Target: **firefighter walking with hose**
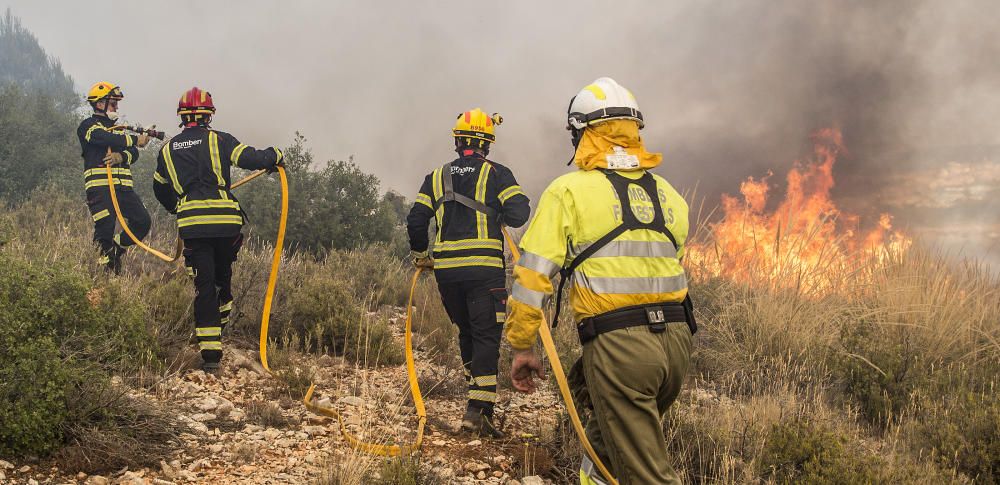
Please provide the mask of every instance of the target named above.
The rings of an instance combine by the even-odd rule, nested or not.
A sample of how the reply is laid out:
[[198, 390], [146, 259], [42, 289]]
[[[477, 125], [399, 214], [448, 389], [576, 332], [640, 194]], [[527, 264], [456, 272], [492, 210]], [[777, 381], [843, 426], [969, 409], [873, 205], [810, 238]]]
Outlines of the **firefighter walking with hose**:
[[106, 165], [112, 165], [112, 179], [116, 189], [122, 214], [138, 239], [142, 240], [150, 231], [151, 219], [139, 196], [133, 190], [131, 164], [138, 160], [138, 148], [144, 147], [149, 141], [149, 134], [130, 135], [114, 127], [118, 117], [118, 104], [124, 97], [120, 86], [107, 82], [97, 82], [88, 91], [87, 100], [93, 110], [93, 114], [81, 122], [77, 130], [84, 161], [84, 181], [88, 208], [94, 223], [94, 241], [100, 245], [100, 261], [110, 273], [119, 274], [121, 270], [121, 259], [127, 248], [134, 242], [123, 233], [115, 234], [116, 220], [106, 173]]
[[184, 243], [183, 254], [188, 273], [194, 280], [195, 290], [194, 313], [197, 338], [203, 362], [202, 369], [208, 373], [219, 375], [222, 352], [221, 336], [234, 306], [231, 286], [232, 265], [243, 242], [242, 228], [244, 215], [238, 201], [231, 192], [231, 166], [249, 170], [273, 169], [282, 163], [283, 153], [275, 147], [259, 150], [239, 142], [233, 135], [210, 128], [212, 117], [216, 111], [211, 94], [196, 87], [184, 93], [179, 101], [177, 110], [183, 131], [166, 142], [158, 155], [153, 188], [157, 199], [169, 213], [176, 214], [179, 233]]
[[644, 122], [633, 94], [610, 78], [600, 78], [580, 91], [570, 102], [568, 121], [577, 169], [554, 180], [541, 196], [535, 216], [519, 244], [524, 253], [515, 268], [506, 335], [514, 351], [511, 373], [514, 387], [520, 392], [534, 392], [537, 378], [545, 379], [541, 361], [533, 349], [548, 300], [562, 292], [553, 289], [551, 279], [557, 274], [570, 283], [570, 303], [582, 346], [582, 358], [575, 363], [569, 377], [574, 396], [593, 411], [585, 433], [602, 464], [606, 464], [613, 477], [604, 477], [591, 459], [585, 457], [580, 471], [582, 484], [604, 484], [616, 479], [621, 484], [682, 483], [669, 464], [661, 420], [678, 395], [688, 368], [693, 334], [696, 330], [684, 269], [680, 264], [688, 231], [688, 206], [668, 181], [648, 171], [661, 164], [662, 154], [647, 152], [639, 133]]
[[[444, 306], [452, 322], [458, 327], [460, 351], [468, 385], [468, 403], [461, 425], [461, 430], [487, 437], [501, 438], [504, 434], [496, 427], [493, 419], [496, 400], [499, 349], [506, 312], [507, 290], [501, 226], [521, 227], [530, 215], [529, 201], [508, 168], [486, 158], [495, 139], [495, 127], [503, 121], [498, 115], [488, 115], [477, 108], [458, 115], [453, 131], [453, 137], [458, 158], [438, 168], [426, 176], [407, 219], [407, 227], [414, 264], [420, 267], [433, 269]], [[437, 230], [431, 255], [428, 231], [431, 219], [436, 220]]]

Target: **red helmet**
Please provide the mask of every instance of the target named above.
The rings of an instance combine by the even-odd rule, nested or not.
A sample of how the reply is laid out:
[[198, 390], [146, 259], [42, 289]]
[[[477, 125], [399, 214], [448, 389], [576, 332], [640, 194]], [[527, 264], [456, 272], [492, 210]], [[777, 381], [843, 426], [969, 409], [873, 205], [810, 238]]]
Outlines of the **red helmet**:
[[196, 87], [193, 87], [182, 95], [178, 103], [177, 114], [183, 116], [185, 115], [212, 114], [216, 111], [211, 94]]

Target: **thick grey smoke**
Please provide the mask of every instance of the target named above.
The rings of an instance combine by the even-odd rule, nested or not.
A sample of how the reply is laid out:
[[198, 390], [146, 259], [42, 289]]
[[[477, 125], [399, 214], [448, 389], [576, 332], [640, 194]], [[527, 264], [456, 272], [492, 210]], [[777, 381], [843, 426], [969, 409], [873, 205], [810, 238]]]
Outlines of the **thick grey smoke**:
[[995, 187], [932, 210], [881, 189], [905, 180], [933, 199], [938, 170], [950, 162], [969, 164], [975, 172], [1000, 156], [1000, 29], [996, 29], [992, 2], [872, 1], [611, 2], [581, 1], [563, 3], [518, 1], [478, 5], [465, 2], [204, 2], [192, 1], [115, 3], [111, 11], [97, 14], [88, 2], [5, 1], [76, 79], [80, 89], [101, 78], [122, 83], [128, 96], [122, 108], [133, 120], [172, 128], [174, 103], [182, 90], [196, 84], [213, 92], [220, 110], [216, 125], [255, 145], [288, 144], [296, 130], [304, 132], [320, 159], [354, 157], [358, 164], [382, 178], [384, 185], [411, 197], [424, 173], [452, 157], [449, 128], [457, 112], [476, 106], [505, 115], [493, 156], [513, 168], [530, 195], [536, 196], [552, 177], [564, 172], [570, 149], [563, 116], [570, 96], [597, 76], [612, 76], [635, 92], [648, 122], [644, 135], [650, 149], [665, 152], [662, 173], [683, 191], [694, 188], [711, 203], [723, 192], [735, 192], [741, 179], [774, 170], [776, 184], [795, 159], [809, 154], [809, 134], [822, 127], [841, 127], [850, 154], [838, 162], [836, 193], [850, 209], [869, 216], [891, 209], [903, 225], [938, 233], [976, 213], [978, 225], [998, 225]]

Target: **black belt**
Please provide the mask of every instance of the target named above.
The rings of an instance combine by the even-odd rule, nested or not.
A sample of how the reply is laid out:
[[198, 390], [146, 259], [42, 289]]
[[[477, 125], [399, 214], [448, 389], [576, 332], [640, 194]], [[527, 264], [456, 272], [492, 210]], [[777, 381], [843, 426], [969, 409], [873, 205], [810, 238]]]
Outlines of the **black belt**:
[[601, 334], [615, 330], [638, 326], [648, 326], [651, 332], [658, 333], [665, 331], [667, 323], [678, 322], [686, 322], [693, 335], [697, 329], [693, 313], [693, 308], [686, 302], [671, 302], [647, 305], [640, 305], [623, 308], [592, 317], [584, 318], [577, 327], [581, 343], [589, 342]]

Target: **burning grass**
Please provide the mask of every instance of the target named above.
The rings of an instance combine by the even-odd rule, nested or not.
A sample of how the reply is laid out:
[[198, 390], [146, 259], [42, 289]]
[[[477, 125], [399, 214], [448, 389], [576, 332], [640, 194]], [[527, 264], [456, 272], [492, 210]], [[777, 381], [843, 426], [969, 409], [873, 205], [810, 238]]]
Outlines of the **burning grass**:
[[956, 263], [914, 244], [908, 236], [891, 228], [891, 216], [883, 214], [872, 229], [861, 231], [858, 217], [841, 211], [830, 198], [833, 163], [844, 148], [835, 129], [817, 133], [814, 159], [799, 164], [787, 175], [788, 191], [773, 211], [768, 211], [767, 180], [750, 179], [741, 186], [742, 198], [724, 197], [721, 219], [690, 245], [686, 262], [702, 326], [693, 360], [695, 384], [673, 410], [667, 428], [677, 465], [691, 482], [954, 483], [995, 483], [1000, 476], [1000, 403], [993, 397], [1000, 364], [1000, 281], [986, 268], [974, 262]]

